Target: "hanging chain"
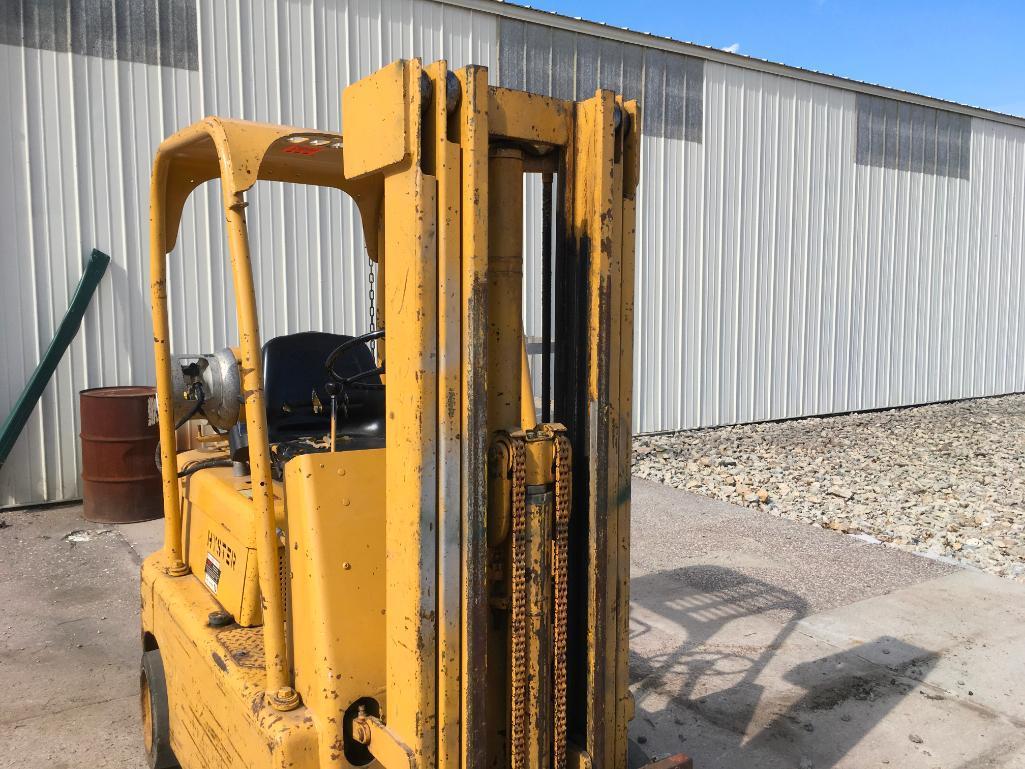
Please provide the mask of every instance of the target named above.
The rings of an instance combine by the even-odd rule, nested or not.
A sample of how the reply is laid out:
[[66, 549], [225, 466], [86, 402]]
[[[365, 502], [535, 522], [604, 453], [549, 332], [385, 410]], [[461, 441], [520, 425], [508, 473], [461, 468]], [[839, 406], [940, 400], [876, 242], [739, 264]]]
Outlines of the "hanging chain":
[[[510, 727], [510, 769], [523, 769], [527, 764], [527, 724], [529, 718], [527, 700], [529, 681], [527, 666], [527, 638], [528, 630], [527, 609], [528, 575], [526, 485], [526, 447], [523, 438], [505, 434], [499, 438], [508, 449], [511, 486], [510, 532], [511, 538], [510, 619]], [[571, 447], [567, 436], [557, 433], [550, 438], [554, 441], [554, 524], [552, 534], [552, 614], [553, 624], [551, 642], [553, 683], [552, 700], [552, 769], [567, 769], [567, 654], [569, 525], [571, 513], [572, 478]]]
[[511, 452], [512, 477], [511, 532], [512, 539], [511, 609], [511, 747], [511, 769], [522, 769], [526, 766], [527, 734], [527, 705], [526, 698], [528, 682], [527, 666], [527, 620], [526, 616], [527, 582], [527, 525], [525, 501], [526, 483], [526, 456], [524, 440], [509, 436], [508, 442]]
[[[377, 322], [375, 299], [375, 264], [368, 254], [368, 324], [368, 334], [377, 330]], [[370, 342], [370, 347], [373, 354], [376, 355], [376, 340], [371, 339]]]
[[571, 508], [571, 449], [569, 439], [563, 434], [556, 434], [554, 438], [555, 444], [555, 530], [552, 567], [553, 571], [554, 615], [553, 641], [552, 645], [554, 680], [553, 746], [554, 756], [553, 769], [566, 769], [567, 725], [567, 635], [568, 613], [568, 539]]

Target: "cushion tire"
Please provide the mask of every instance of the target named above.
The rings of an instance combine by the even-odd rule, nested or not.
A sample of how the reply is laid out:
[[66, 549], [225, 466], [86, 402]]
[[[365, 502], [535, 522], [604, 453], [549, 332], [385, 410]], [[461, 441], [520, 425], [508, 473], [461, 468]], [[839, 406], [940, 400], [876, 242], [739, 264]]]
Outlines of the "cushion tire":
[[163, 664], [159, 649], [143, 652], [141, 663], [140, 680], [140, 689], [144, 739], [148, 766], [152, 769], [174, 769], [180, 766], [170, 745], [169, 713], [166, 682]]

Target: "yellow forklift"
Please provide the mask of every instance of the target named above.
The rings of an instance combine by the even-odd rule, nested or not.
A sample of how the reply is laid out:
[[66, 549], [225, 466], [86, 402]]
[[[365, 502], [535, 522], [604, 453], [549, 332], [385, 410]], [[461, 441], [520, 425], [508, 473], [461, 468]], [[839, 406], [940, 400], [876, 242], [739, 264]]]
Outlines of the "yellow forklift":
[[[151, 280], [165, 521], [164, 548], [142, 564], [142, 707], [150, 767], [317, 769], [369, 766], [391, 769], [627, 769], [633, 701], [628, 686], [629, 558], [633, 263], [639, 131], [637, 106], [606, 90], [578, 103], [489, 86], [486, 68], [397, 61], [344, 90], [342, 134], [210, 117], [165, 139], [156, 153], [151, 184]], [[261, 340], [246, 223], [246, 193], [260, 180], [338, 188], [355, 201], [376, 273], [380, 311], [361, 337], [309, 332]], [[214, 353], [172, 354], [169, 335], [167, 265], [186, 200], [199, 184], [220, 180], [238, 322], [238, 345]], [[540, 409], [531, 388], [522, 323], [524, 174], [541, 175], [545, 231]], [[202, 427], [197, 447], [179, 451], [178, 434], [190, 421]], [[662, 769], [690, 766], [684, 756], [659, 761]]]

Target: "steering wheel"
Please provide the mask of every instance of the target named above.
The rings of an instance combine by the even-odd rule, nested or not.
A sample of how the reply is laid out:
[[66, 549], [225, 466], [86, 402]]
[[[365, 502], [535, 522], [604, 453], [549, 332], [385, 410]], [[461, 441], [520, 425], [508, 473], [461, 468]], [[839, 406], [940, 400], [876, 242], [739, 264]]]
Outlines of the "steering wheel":
[[380, 339], [385, 336], [385, 329], [381, 328], [352, 338], [344, 342], [333, 350], [327, 357], [325, 361], [325, 368], [333, 383], [337, 383], [343, 388], [348, 388], [370, 390], [384, 390], [384, 384], [376, 382], [366, 382], [362, 380], [385, 373], [384, 365], [361, 371], [347, 377], [342, 375], [334, 369], [336, 361], [348, 351], [358, 345], [364, 345], [370, 341]]

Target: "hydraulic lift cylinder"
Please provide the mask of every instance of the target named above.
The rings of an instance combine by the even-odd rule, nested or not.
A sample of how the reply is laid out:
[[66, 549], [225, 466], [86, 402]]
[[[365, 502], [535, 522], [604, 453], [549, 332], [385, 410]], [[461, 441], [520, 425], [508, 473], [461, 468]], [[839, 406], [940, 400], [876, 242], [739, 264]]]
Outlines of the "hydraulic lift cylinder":
[[523, 267], [522, 244], [523, 210], [523, 159], [520, 150], [501, 148], [490, 151], [489, 174], [488, 345], [488, 434], [492, 436], [497, 429], [518, 429], [521, 419], [521, 386], [523, 349], [522, 326]]

